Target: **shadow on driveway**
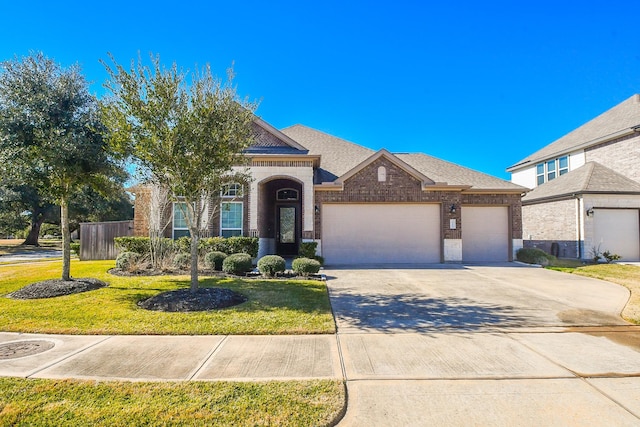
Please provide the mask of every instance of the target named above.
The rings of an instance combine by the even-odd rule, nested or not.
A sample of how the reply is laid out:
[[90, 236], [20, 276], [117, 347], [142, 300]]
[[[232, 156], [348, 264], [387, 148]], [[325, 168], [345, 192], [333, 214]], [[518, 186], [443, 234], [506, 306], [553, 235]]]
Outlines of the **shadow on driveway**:
[[361, 294], [344, 290], [331, 293], [331, 301], [339, 328], [371, 329], [381, 331], [388, 331], [400, 329], [404, 331], [448, 328], [455, 328], [461, 330], [472, 331], [489, 326], [509, 327], [514, 326], [528, 326], [540, 319], [525, 314], [523, 308], [488, 304], [465, 298], [454, 297], [434, 298], [412, 294], [396, 294], [390, 295], [370, 293]]

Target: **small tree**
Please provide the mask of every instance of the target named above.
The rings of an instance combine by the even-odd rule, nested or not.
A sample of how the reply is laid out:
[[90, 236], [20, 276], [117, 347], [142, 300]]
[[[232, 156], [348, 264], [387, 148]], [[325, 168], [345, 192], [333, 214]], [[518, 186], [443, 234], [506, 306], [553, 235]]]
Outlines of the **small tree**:
[[148, 181], [168, 189], [171, 201], [179, 202], [191, 236], [191, 291], [196, 292], [198, 288], [198, 242], [216, 205], [210, 201], [217, 198], [223, 185], [234, 173], [234, 167], [244, 162], [243, 152], [250, 144], [253, 138], [254, 104], [238, 98], [236, 88], [232, 85], [233, 73], [229, 70], [227, 82], [223, 82], [213, 76], [208, 65], [200, 72], [193, 73], [191, 82], [186, 82], [187, 74], [179, 69], [175, 63], [169, 70], [161, 66], [159, 58], [151, 56], [152, 67], [144, 65], [140, 58], [128, 71], [113, 60], [114, 68], [103, 62], [111, 78], [106, 86], [113, 95], [104, 106], [103, 115], [113, 142], [123, 152], [129, 153], [146, 173]]
[[111, 155], [103, 136], [103, 128], [99, 120], [97, 100], [88, 91], [88, 85], [76, 65], [66, 70], [40, 52], [27, 57], [4, 62], [0, 76], [0, 164], [4, 164], [4, 172], [17, 182], [27, 185], [33, 184], [29, 177], [37, 177], [39, 189], [46, 191], [46, 196], [60, 207], [63, 248], [62, 280], [70, 280], [70, 254], [69, 205], [71, 197], [84, 185], [93, 185], [96, 189], [110, 187], [110, 178], [121, 168]]

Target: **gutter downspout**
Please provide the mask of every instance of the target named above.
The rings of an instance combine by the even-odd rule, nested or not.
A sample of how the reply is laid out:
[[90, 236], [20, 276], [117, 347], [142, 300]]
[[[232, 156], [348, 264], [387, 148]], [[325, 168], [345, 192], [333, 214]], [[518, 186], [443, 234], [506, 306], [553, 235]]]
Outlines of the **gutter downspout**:
[[582, 238], [584, 231], [583, 232], [584, 226], [584, 219], [582, 214], [584, 205], [582, 197], [579, 195], [573, 195], [576, 199], [576, 204], [577, 226], [578, 224], [577, 231], [577, 239], [576, 246], [578, 257], [581, 260], [583, 257], [582, 242]]

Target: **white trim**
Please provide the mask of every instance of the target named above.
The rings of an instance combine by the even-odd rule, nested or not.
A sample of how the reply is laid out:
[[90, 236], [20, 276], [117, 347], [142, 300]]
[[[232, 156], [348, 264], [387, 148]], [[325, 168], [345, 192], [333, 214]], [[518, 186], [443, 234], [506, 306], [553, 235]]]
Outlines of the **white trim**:
[[[243, 235], [244, 215], [244, 203], [241, 201], [222, 201], [220, 204], [220, 214], [219, 235], [223, 237], [223, 231], [229, 230], [230, 231], [235, 231], [239, 230], [241, 236]], [[223, 228], [223, 220], [222, 218], [224, 210], [223, 207], [224, 204], [239, 204], [241, 208], [240, 213], [241, 220], [240, 221], [240, 228]]]
[[[176, 204], [180, 203], [182, 204], [186, 204], [186, 202], [173, 202], [172, 205], [172, 239], [176, 240], [175, 233], [176, 230], [189, 232], [189, 228], [187, 227], [176, 227], [175, 223], [176, 221], [176, 215], [175, 217], [176, 209]], [[178, 211], [182, 214], [184, 213], [178, 207]], [[186, 216], [185, 218], [185, 224], [186, 222]]]

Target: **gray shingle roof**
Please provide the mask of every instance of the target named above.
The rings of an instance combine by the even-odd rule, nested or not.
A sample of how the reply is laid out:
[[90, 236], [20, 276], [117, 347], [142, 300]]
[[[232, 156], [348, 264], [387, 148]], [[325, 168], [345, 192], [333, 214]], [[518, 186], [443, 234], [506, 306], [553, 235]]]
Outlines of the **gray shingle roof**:
[[523, 203], [546, 199], [556, 198], [576, 194], [591, 193], [624, 194], [635, 193], [640, 194], [640, 183], [630, 179], [596, 162], [587, 162], [585, 165], [544, 184], [540, 185], [523, 197]]
[[[309, 155], [321, 155], [321, 167], [316, 182], [331, 182], [354, 168], [374, 154], [373, 150], [308, 127], [299, 124], [281, 130], [283, 133], [296, 141], [309, 150]], [[397, 154], [396, 157], [400, 159], [424, 175], [436, 182], [443, 182], [450, 185], [463, 186], [470, 186], [475, 190], [521, 191], [526, 192], [525, 188], [508, 181], [421, 153], [414, 154]]]
[[288, 136], [309, 150], [309, 155], [321, 155], [321, 164], [318, 172], [317, 183], [324, 182], [331, 182], [351, 169], [372, 155], [374, 151], [370, 149], [325, 133], [299, 124], [281, 130], [281, 132]]
[[625, 130], [634, 128], [640, 125], [640, 94], [636, 94], [564, 136], [539, 150], [509, 168], [511, 169], [520, 165], [525, 164], [529, 165], [547, 159], [553, 158], [559, 155], [568, 153], [585, 145], [589, 146], [589, 142], [598, 140]]
[[468, 185], [474, 190], [513, 190], [525, 192], [528, 189], [505, 180], [477, 171], [440, 159], [421, 153], [415, 153], [413, 154], [397, 154], [396, 156], [420, 172], [436, 182], [445, 182], [450, 185]]

